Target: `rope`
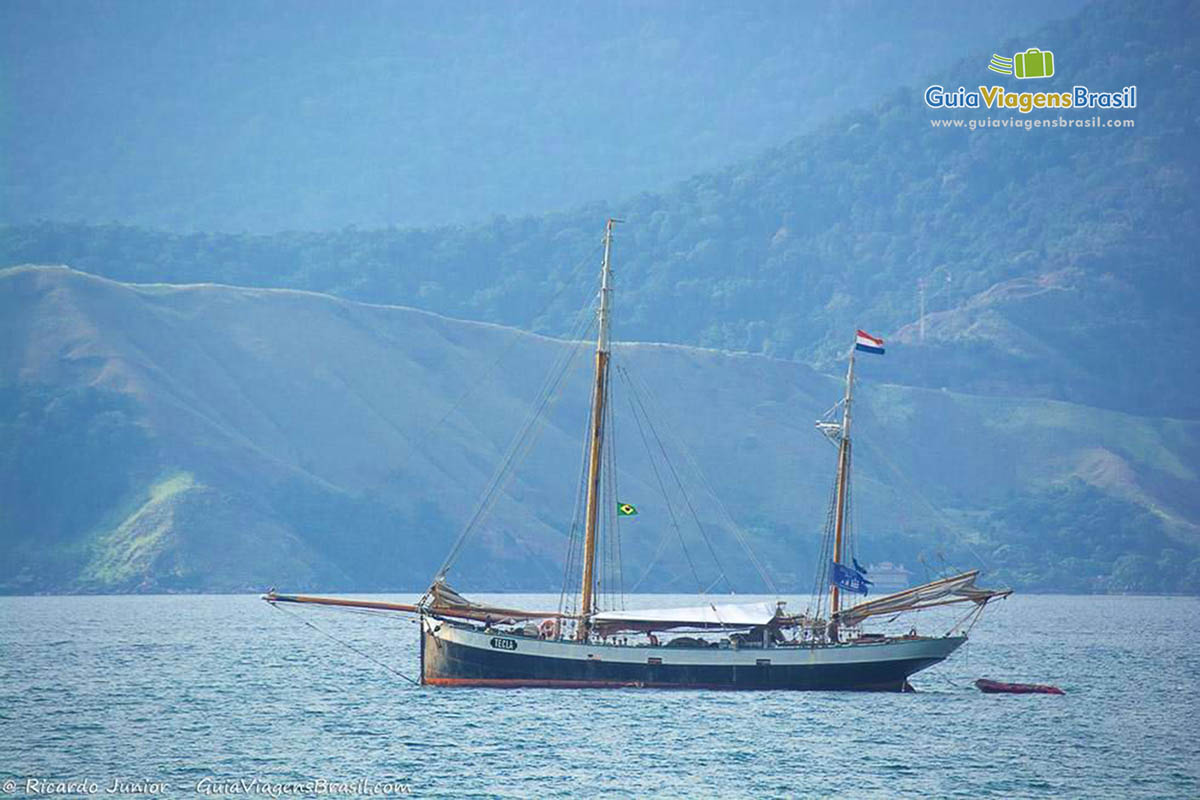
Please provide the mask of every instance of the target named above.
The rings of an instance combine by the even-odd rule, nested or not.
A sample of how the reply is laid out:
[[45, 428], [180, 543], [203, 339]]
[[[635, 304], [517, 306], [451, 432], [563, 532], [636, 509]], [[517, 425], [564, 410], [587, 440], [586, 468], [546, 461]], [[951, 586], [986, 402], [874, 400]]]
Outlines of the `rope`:
[[[517, 345], [526, 342], [522, 336], [513, 336], [511, 341], [487, 367], [481, 379], [473, 383], [455, 400], [444, 414], [430, 427], [426, 430], [425, 441], [431, 440], [433, 433], [471, 397], [483, 387], [485, 381], [497, 373], [507, 357]], [[559, 288], [545, 305], [542, 310], [530, 319], [536, 320], [548, 313], [550, 309], [564, 294], [567, 290], [578, 285], [575, 279], [581, 272], [583, 267], [592, 261], [600, 247], [598, 244], [573, 266]], [[574, 331], [574, 322], [567, 332]]]
[[311, 629], [332, 640], [415, 686], [420, 686], [419, 682], [347, 642], [320, 628], [291, 611], [284, 609], [275, 603], [271, 603], [272, 607], [294, 618]]
[[954, 682], [947, 674], [950, 665], [955, 663], [960, 659], [963, 663], [963, 670], [969, 672], [969, 656], [970, 640], [961, 647], [961, 649], [934, 667], [921, 673], [928, 677], [936, 677], [944, 682], [954, 690], [963, 691], [974, 687], [972, 683], [962, 684]]
[[624, 609], [624, 597], [623, 565], [621, 559], [621, 520], [616, 511], [620, 496], [618, 480], [616, 445], [617, 441], [616, 422], [616, 410], [611, 400], [613, 382], [611, 376], [605, 387], [605, 422], [603, 492], [604, 531], [607, 556], [607, 585], [610, 609]]
[[[704, 583], [700, 578], [693, 559], [688, 549], [666, 486], [658, 468], [653, 450], [646, 435], [635, 403], [636, 391], [624, 369], [619, 369], [619, 373], [629, 389], [627, 396], [638, 431], [646, 450], [649, 462], [667, 508], [671, 523], [671, 528], [677, 535], [681, 548], [700, 594], [705, 594]], [[631, 590], [636, 592], [662, 554], [666, 544], [668, 531], [664, 532], [654, 556], [647, 565], [642, 575], [636, 582]], [[643, 407], [642, 415], [646, 414]]]
[[825, 522], [820, 542], [819, 553], [814, 576], [814, 584], [810, 602], [815, 604], [810, 615], [814, 618], [820, 618], [824, 608], [824, 600], [829, 591], [830, 575], [830, 559], [832, 546], [833, 530], [835, 523], [837, 488], [838, 483], [835, 476], [831, 486]]
[[[723, 523], [733, 534], [770, 594], [779, 595], [778, 589], [765, 566], [759, 559], [743, 530], [730, 513], [694, 454], [687, 446], [683, 439], [664, 416], [663, 423], [667, 430], [667, 434], [681, 453], [711, 500], [711, 505], [715, 506]], [[642, 401], [635, 383], [639, 383], [642, 391], [649, 397], [651, 406], [661, 409], [661, 405], [646, 381], [641, 377], [636, 379], [621, 367], [622, 374], [640, 405]], [[646, 419], [657, 439], [657, 434], [651, 421]], [[667, 458], [668, 466], [673, 467]], [[683, 499], [688, 500], [686, 493]]]
[[[681, 480], [679, 474], [669, 456], [658, 431], [644, 405], [642, 395], [634, 385], [627, 372], [622, 368], [622, 373], [626, 378], [638, 407], [662, 456], [663, 462], [667, 467], [679, 491], [681, 497], [703, 540], [720, 577], [724, 582], [728, 591], [733, 594], [733, 586], [726, 574], [722, 564]], [[674, 433], [664, 418], [668, 436]], [[642, 388], [650, 395], [649, 388], [643, 381]], [[675, 440], [682, 450], [682, 441], [676, 436]], [[701, 594], [707, 593], [701, 587]]]
[[985, 571], [990, 572], [991, 568], [989, 562], [972, 544], [964, 534], [962, 524], [952, 519], [937, 505], [927, 498], [918, 485], [888, 456], [885, 448], [876, 444], [870, 435], [859, 434], [859, 439], [870, 448], [872, 457], [883, 464], [885, 468], [903, 484], [910, 496], [915, 498], [938, 521], [944, 525], [953, 542], [965, 547]]
[[540, 434], [544, 426], [544, 412], [555, 405], [561, 395], [564, 379], [575, 359], [582, 350], [582, 342], [576, 338], [565, 350], [560, 352], [556, 363], [538, 395], [533, 408], [511, 443], [507, 453], [491, 479], [471, 518], [460, 533], [437, 573], [437, 577], [445, 576], [457, 559], [463, 547], [480, 522], [487, 516], [517, 465], [522, 462], [532, 448], [536, 436], [530, 434]]
[[[581, 451], [581, 460], [576, 489], [576, 497], [566, 544], [566, 551], [559, 605], [559, 612], [569, 616], [576, 616], [578, 609], [577, 586], [578, 564], [582, 557], [582, 542], [581, 538], [586, 499], [588, 464], [588, 450], [585, 446]], [[581, 440], [586, 442], [592, 425], [592, 412], [590, 406]]]
[[621, 533], [621, 519], [616, 512], [617, 504], [621, 495], [617, 483], [616, 429], [615, 424], [616, 411], [610, 402], [611, 413], [610, 424], [610, 456], [612, 465], [610, 469], [612, 488], [612, 499], [609, 505], [609, 511], [612, 521], [612, 529], [614, 533], [615, 565], [617, 581], [617, 587], [620, 611], [625, 609], [624, 571], [623, 567]]

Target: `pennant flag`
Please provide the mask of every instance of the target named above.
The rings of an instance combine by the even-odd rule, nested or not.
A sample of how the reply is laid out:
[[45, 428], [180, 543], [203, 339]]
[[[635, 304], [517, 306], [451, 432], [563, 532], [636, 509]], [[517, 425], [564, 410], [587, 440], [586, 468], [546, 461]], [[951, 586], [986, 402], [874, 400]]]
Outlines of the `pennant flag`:
[[868, 595], [868, 587], [873, 583], [857, 572], [841, 564], [831, 561], [831, 583], [836, 586], [846, 591], [864, 595]]
[[638, 514], [636, 507], [627, 503], [618, 503], [617, 509], [620, 516], [634, 516]]
[[852, 557], [852, 563], [855, 570], [861, 574], [865, 576], [868, 572], [868, 570], [860, 565], [856, 558]]
[[860, 351], [882, 355], [885, 351], [884, 346], [884, 340], [872, 336], [861, 330], [857, 330], [855, 348]]

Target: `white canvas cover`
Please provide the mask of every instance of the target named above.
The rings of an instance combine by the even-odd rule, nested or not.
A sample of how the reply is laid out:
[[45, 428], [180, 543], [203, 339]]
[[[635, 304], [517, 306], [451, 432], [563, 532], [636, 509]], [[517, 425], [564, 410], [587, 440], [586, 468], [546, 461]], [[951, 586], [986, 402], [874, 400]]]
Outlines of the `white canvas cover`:
[[768, 625], [777, 615], [777, 606], [774, 602], [765, 601], [743, 604], [712, 604], [700, 606], [662, 609], [639, 609], [635, 610], [602, 612], [593, 616], [592, 621], [596, 626], [611, 630], [629, 629], [646, 630], [662, 630], [676, 628], [736, 628]]

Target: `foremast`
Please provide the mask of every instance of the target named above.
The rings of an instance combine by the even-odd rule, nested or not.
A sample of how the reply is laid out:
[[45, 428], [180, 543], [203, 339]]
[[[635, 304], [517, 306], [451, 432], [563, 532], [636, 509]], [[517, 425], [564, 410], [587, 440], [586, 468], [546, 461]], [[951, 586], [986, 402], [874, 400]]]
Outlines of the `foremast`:
[[[837, 488], [837, 506], [835, 514], [835, 529], [833, 553], [834, 563], [842, 563], [842, 550], [845, 521], [849, 475], [851, 464], [851, 442], [850, 431], [852, 416], [855, 356], [855, 347], [851, 347], [846, 383], [846, 391], [843, 408], [843, 415], [839, 448]], [[831, 602], [831, 614], [837, 614], [840, 609], [840, 588], [835, 584], [832, 591]]]
[[611, 281], [610, 259], [613, 227], [618, 220], [611, 218], [606, 223], [604, 240], [593, 395], [591, 414], [583, 555], [583, 570], [581, 586], [580, 621], [575, 633], [578, 640], [586, 639], [590, 629], [590, 618], [595, 612], [595, 557], [601, 487], [602, 458], [604, 439], [610, 351], [609, 337]]

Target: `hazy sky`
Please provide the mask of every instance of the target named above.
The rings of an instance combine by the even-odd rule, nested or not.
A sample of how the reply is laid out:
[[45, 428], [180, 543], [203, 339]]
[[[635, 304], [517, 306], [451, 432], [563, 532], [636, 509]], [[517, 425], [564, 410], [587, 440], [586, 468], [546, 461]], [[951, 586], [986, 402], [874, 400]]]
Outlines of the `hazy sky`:
[[471, 222], [499, 214], [538, 213], [650, 190], [784, 142], [842, 108], [864, 105], [894, 86], [913, 85], [962, 56], [988, 54], [1007, 38], [1074, 11], [1082, 1], [1039, 2], [809, 3], [632, 3], [215, 2], [65, 1], [0, 4], [1, 153], [0, 220], [25, 221], [41, 218], [125, 222], [183, 230], [275, 230]]

